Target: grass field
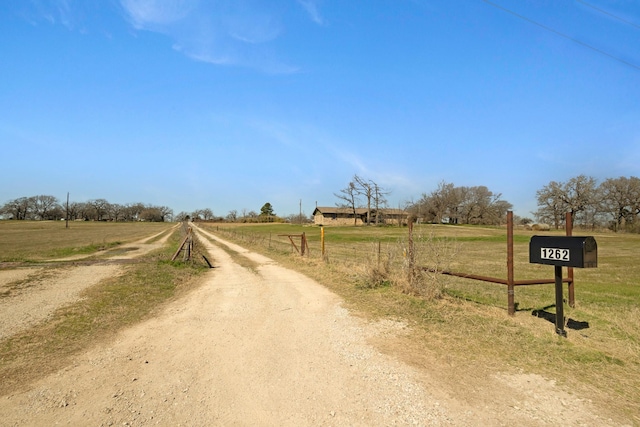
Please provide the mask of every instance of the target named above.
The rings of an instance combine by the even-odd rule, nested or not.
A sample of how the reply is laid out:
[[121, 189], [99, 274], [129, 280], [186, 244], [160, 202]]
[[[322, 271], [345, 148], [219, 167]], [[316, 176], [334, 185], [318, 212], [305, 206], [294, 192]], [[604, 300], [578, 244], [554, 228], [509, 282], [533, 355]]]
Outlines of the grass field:
[[65, 228], [65, 221], [0, 221], [0, 262], [14, 261], [18, 262], [33, 261], [91, 253], [117, 246], [122, 243], [136, 240], [167, 228], [167, 223], [156, 223], [148, 222], [130, 223], [79, 221], [69, 222], [69, 228]]
[[[21, 261], [38, 269], [38, 263], [62, 256], [84, 254], [94, 258], [99, 250], [110, 249], [106, 255], [114, 255], [120, 244], [132, 242], [157, 233], [172, 233], [164, 247], [137, 259], [138, 263], [122, 266], [121, 273], [85, 290], [80, 300], [56, 310], [44, 323], [0, 341], [0, 395], [12, 392], [34, 380], [72, 363], [72, 357], [101, 341], [110, 339], [120, 330], [150, 316], [163, 304], [187, 291], [197, 283], [193, 279], [206, 269], [201, 263], [169, 262], [183, 237], [178, 227], [170, 232], [171, 224], [153, 223], [108, 223], [92, 222], [72, 223], [70, 229], [65, 229], [62, 222], [0, 221], [0, 261]], [[7, 298], [9, 294], [0, 294], [0, 298]]]
[[[598, 269], [575, 269], [576, 291], [576, 308], [565, 305], [568, 337], [564, 339], [554, 333], [555, 309], [554, 285], [519, 286], [515, 288], [516, 316], [508, 316], [506, 286], [446, 276], [428, 277], [443, 293], [438, 299], [401, 293], [408, 233], [406, 227], [325, 227], [325, 260], [320, 257], [320, 227], [276, 224], [258, 225], [206, 224], [207, 229], [278, 260], [311, 276], [345, 298], [347, 304], [368, 317], [388, 316], [403, 320], [414, 327], [410, 345], [416, 347], [415, 363], [420, 364], [419, 351], [427, 351], [444, 360], [454, 369], [473, 375], [473, 367], [480, 365], [496, 371], [521, 371], [541, 374], [592, 400], [610, 414], [618, 414], [640, 426], [640, 235], [573, 231], [575, 235], [593, 235], [598, 243]], [[506, 228], [435, 225], [417, 225], [414, 232], [417, 264], [429, 266], [435, 262], [452, 270], [466, 273], [506, 278]], [[554, 267], [528, 263], [528, 243], [534, 232], [517, 229], [514, 234], [515, 279], [554, 279]], [[374, 286], [367, 285], [371, 270], [379, 264], [391, 263], [389, 279]], [[285, 235], [296, 235], [292, 238], [298, 247], [303, 231], [309, 242], [309, 256], [301, 258]], [[536, 233], [563, 235], [563, 231]]]
[[[640, 235], [584, 232], [576, 230], [573, 235], [593, 235], [598, 243], [598, 269], [576, 269], [576, 308], [565, 307], [568, 337], [563, 339], [554, 333], [554, 285], [516, 287], [515, 298], [518, 309], [515, 316], [508, 316], [506, 286], [446, 276], [424, 277], [443, 292], [435, 299], [403, 292], [403, 267], [406, 263], [407, 227], [338, 227], [325, 229], [325, 258], [320, 257], [320, 228], [281, 224], [263, 225], [202, 224], [204, 228], [307, 274], [343, 297], [346, 305], [361, 315], [371, 318], [388, 317], [406, 322], [413, 330], [403, 343], [406, 351], [397, 356], [419, 367], [438, 359], [440, 369], [448, 369], [458, 377], [477, 375], [477, 370], [537, 373], [554, 380], [590, 400], [608, 414], [640, 424]], [[0, 374], [4, 390], [65, 365], [70, 357], [93, 343], [97, 336], [104, 338], [152, 313], [154, 307], [189, 289], [190, 279], [200, 271], [200, 267], [167, 262], [182, 238], [176, 231], [164, 249], [146, 256], [142, 263], [126, 266], [126, 274], [90, 289], [83, 300], [56, 313], [46, 325], [0, 343]], [[90, 254], [166, 230], [167, 224], [139, 223], [71, 223], [67, 230], [62, 222], [0, 221], [0, 261], [36, 262], [76, 254]], [[506, 232], [504, 228], [435, 225], [419, 225], [415, 230], [417, 264], [430, 266], [435, 262], [456, 271], [506, 278]], [[515, 230], [515, 279], [553, 278], [553, 267], [528, 263], [528, 243], [533, 232]], [[309, 257], [299, 257], [286, 235], [299, 245], [303, 231], [309, 240]], [[371, 284], [371, 272], [381, 265], [389, 265], [386, 280]], [[532, 316], [533, 311], [541, 312], [543, 317]]]

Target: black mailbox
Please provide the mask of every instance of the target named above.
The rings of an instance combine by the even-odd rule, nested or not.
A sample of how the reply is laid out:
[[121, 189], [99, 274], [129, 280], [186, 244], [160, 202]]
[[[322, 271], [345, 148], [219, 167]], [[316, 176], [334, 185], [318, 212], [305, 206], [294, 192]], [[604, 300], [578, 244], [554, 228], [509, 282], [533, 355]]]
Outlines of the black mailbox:
[[562, 236], [532, 236], [529, 249], [530, 263], [534, 263], [566, 267], [589, 268], [593, 268], [597, 267], [597, 244], [594, 238], [590, 236], [586, 237]]

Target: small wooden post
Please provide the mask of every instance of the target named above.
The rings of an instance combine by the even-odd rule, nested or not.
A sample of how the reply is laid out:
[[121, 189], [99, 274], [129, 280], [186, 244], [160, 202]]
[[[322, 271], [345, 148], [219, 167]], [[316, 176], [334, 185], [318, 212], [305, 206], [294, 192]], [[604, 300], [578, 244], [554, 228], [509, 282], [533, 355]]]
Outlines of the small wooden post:
[[190, 235], [188, 235], [184, 253], [183, 257], [183, 261], [187, 261], [190, 260], [191, 254], [192, 241]]
[[321, 235], [321, 253], [323, 260], [325, 256], [325, 235], [324, 226], [322, 225], [320, 225]]
[[193, 244], [192, 231], [191, 227], [187, 227], [187, 234], [183, 240], [175, 253], [171, 259], [171, 261], [175, 261], [175, 260], [183, 249], [185, 250], [184, 257], [184, 261], [190, 260], [191, 252], [193, 248]]

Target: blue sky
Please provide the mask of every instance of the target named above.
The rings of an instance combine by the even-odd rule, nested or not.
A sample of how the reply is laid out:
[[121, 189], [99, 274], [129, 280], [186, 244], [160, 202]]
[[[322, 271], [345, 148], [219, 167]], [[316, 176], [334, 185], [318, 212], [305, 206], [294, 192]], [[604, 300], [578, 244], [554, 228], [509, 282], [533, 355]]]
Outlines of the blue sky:
[[391, 208], [433, 191], [442, 180], [461, 186], [484, 185], [513, 204], [516, 215], [527, 216], [536, 209], [535, 192], [546, 184], [585, 174], [599, 179], [640, 175], [640, 3], [636, 0], [555, 1], [551, 0], [389, 0], [385, 1], [277, 0], [85, 0], [0, 1], [0, 204], [18, 197], [45, 194], [79, 201], [100, 198], [116, 203], [140, 202], [170, 206], [175, 212], [209, 208], [222, 217], [232, 210], [256, 210], [269, 201], [280, 216], [298, 212], [300, 200], [307, 215], [318, 205], [333, 206], [338, 200], [334, 195], [357, 174], [388, 189]]

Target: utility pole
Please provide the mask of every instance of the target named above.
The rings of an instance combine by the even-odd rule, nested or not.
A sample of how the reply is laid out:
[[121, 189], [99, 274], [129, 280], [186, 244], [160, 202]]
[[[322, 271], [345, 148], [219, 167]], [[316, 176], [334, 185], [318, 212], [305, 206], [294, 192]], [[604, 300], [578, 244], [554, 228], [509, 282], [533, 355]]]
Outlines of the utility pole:
[[299, 216], [300, 224], [302, 227], [302, 211], [301, 204], [302, 206], [302, 201], [300, 198], [299, 210], [300, 208], [299, 212]]
[[69, 229], [69, 223], [68, 225], [69, 219], [69, 192], [67, 193], [66, 208], [66, 219], [65, 228]]

